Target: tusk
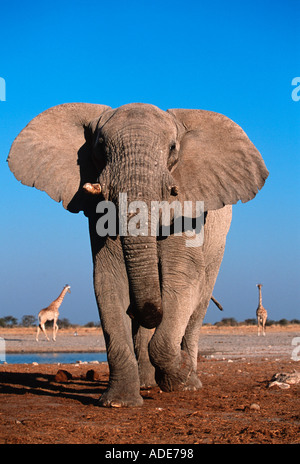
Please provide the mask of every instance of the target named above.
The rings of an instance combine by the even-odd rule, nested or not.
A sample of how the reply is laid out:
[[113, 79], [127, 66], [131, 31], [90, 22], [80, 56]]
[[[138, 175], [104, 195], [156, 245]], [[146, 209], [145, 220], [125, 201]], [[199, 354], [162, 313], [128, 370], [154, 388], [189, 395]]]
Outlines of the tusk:
[[101, 185], [98, 183], [90, 184], [92, 183], [86, 183], [83, 185], [83, 189], [90, 194], [95, 195], [99, 195], [101, 192]]

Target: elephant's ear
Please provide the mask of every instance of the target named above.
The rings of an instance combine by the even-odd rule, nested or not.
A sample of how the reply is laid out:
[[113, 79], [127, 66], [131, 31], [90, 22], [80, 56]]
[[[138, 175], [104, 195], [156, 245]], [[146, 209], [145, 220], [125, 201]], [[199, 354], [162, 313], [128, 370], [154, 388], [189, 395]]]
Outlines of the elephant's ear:
[[73, 212], [79, 212], [83, 207], [83, 197], [80, 187], [86, 182], [95, 182], [95, 168], [93, 168], [90, 154], [91, 145], [87, 140], [87, 127], [90, 121], [101, 116], [110, 107], [103, 105], [79, 103], [72, 103], [55, 106], [38, 115], [22, 130], [13, 143], [8, 158], [9, 166], [16, 178], [26, 185], [35, 187], [46, 192], [53, 199], [58, 202], [62, 201], [64, 207]]
[[178, 184], [181, 200], [204, 201], [205, 211], [217, 209], [229, 204], [234, 204], [239, 200], [246, 202], [252, 199], [262, 187], [268, 175], [268, 171], [260, 154], [242, 129], [228, 118], [220, 114], [201, 110], [171, 109], [167, 111], [174, 116], [182, 132], [178, 161], [172, 175]]

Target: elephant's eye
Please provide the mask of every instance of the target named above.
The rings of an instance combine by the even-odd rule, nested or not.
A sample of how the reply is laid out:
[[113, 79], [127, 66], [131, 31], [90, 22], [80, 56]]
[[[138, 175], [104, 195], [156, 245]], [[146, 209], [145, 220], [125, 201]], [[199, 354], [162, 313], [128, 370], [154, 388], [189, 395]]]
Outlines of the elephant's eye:
[[169, 146], [169, 155], [167, 165], [169, 170], [171, 170], [173, 166], [177, 163], [178, 159], [178, 154], [176, 142], [172, 142]]
[[97, 161], [97, 162], [101, 161], [103, 163], [106, 157], [105, 149], [105, 145], [104, 138], [99, 134], [96, 138], [93, 149], [93, 155]]
[[176, 149], [176, 143], [174, 142], [172, 142], [169, 147], [169, 149], [170, 153]]

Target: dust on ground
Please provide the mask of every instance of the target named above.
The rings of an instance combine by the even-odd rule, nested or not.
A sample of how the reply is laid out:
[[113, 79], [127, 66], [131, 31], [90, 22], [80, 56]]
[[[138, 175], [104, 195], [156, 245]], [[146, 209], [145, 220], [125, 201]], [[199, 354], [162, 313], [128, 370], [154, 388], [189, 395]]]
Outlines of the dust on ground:
[[[299, 384], [291, 384], [288, 389], [277, 386], [268, 387], [274, 373], [299, 371], [299, 351], [290, 341], [299, 335], [299, 331], [292, 329], [269, 331], [266, 337], [255, 337], [260, 347], [258, 354], [265, 348], [264, 356], [257, 355], [252, 351], [240, 356], [241, 347], [236, 341], [250, 347], [255, 332], [247, 329], [241, 332], [237, 330], [207, 331], [207, 347], [199, 354], [198, 373], [203, 385], [201, 390], [194, 392], [180, 392], [162, 393], [158, 387], [140, 391], [145, 401], [140, 408], [102, 408], [98, 406], [98, 398], [108, 385], [108, 367], [106, 363], [76, 365], [72, 364], [60, 365], [50, 364], [44, 365], [0, 364], [0, 444], [56, 444], [60, 443], [77, 444], [170, 444], [235, 443], [239, 444], [256, 443], [300, 443], [300, 419]], [[66, 371], [68, 375], [55, 376], [59, 370]], [[273, 349], [276, 338], [278, 342], [275, 353]], [[91, 338], [91, 333], [86, 333], [87, 338]], [[298, 356], [291, 357], [297, 350]], [[279, 346], [284, 346], [280, 354]]]

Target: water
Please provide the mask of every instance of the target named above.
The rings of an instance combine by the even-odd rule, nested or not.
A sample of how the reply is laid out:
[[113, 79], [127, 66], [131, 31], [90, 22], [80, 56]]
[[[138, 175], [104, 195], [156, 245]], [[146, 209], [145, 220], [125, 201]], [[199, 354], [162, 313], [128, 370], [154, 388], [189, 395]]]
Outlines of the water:
[[[10, 364], [30, 364], [34, 362], [41, 364], [55, 364], [59, 363], [64, 364], [71, 364], [79, 362], [77, 361], [86, 362], [98, 361], [101, 362], [107, 362], [107, 356], [105, 352], [100, 352], [92, 353], [88, 352], [84, 353], [57, 353], [53, 352], [51, 353], [21, 353], [12, 354], [8, 353], [5, 357], [5, 361]], [[0, 363], [1, 365], [1, 358]]]

